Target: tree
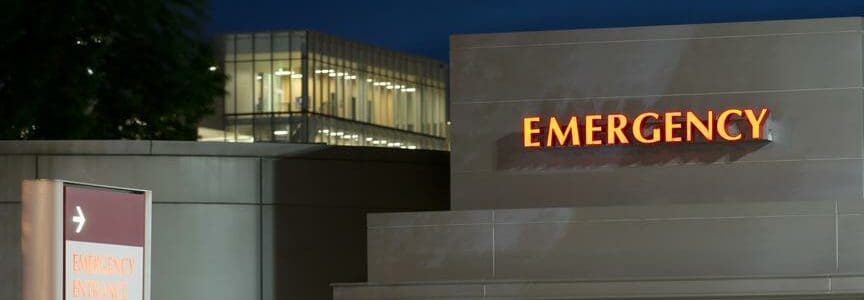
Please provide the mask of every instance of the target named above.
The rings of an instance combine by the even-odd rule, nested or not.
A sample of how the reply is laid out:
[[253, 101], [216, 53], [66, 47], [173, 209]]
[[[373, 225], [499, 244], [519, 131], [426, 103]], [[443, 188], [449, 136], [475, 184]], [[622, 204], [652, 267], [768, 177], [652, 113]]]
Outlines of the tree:
[[12, 0], [5, 4], [0, 23], [0, 139], [195, 139], [197, 123], [205, 116], [213, 111], [214, 99], [224, 94], [225, 75], [215, 68], [216, 62], [211, 44], [204, 37], [202, 26], [205, 16], [206, 3], [202, 0], [138, 0], [132, 1], [94, 0], [42, 1]]

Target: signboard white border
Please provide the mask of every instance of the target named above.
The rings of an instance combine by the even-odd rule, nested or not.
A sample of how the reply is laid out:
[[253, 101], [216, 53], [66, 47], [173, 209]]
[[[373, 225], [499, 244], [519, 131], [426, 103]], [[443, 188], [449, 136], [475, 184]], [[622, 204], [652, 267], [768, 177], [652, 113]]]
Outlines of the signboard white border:
[[83, 183], [71, 181], [39, 179], [22, 181], [22, 211], [21, 220], [22, 230], [21, 234], [22, 250], [22, 300], [64, 300], [64, 223], [64, 186], [73, 185], [123, 191], [140, 192], [145, 193], [145, 219], [143, 300], [150, 300], [151, 254], [152, 191]]

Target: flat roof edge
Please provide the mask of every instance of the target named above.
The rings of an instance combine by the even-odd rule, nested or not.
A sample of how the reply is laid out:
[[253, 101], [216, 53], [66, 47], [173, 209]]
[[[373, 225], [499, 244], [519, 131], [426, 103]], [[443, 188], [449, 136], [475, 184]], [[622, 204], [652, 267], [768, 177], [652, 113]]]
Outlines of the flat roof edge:
[[381, 161], [394, 162], [435, 162], [448, 160], [449, 156], [446, 151], [392, 149], [388, 148], [336, 146], [321, 144], [257, 143], [239, 143], [183, 141], [117, 140], [2, 140], [0, 144], [0, 156], [5, 155], [125, 155], [148, 156], [203, 156], [228, 157], [295, 158], [333, 160]]
[[548, 43], [603, 42], [631, 40], [677, 39], [740, 36], [819, 33], [834, 32], [861, 31], [864, 20], [858, 15], [848, 17], [838, 17], [795, 19], [740, 21], [705, 23], [677, 24], [664, 24], [641, 26], [601, 27], [546, 30], [529, 30], [523, 31], [455, 34], [450, 36], [450, 51], [460, 49], [527, 45]]

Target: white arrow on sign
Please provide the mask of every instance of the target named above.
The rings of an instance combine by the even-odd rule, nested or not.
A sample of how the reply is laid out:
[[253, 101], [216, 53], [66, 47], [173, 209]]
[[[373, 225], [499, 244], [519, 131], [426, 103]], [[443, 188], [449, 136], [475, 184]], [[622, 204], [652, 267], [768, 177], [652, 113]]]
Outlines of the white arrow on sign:
[[77, 214], [77, 215], [72, 218], [73, 223], [77, 223], [77, 226], [75, 232], [79, 234], [82, 229], [84, 224], [86, 223], [86, 219], [84, 214], [80, 206], [76, 206]]

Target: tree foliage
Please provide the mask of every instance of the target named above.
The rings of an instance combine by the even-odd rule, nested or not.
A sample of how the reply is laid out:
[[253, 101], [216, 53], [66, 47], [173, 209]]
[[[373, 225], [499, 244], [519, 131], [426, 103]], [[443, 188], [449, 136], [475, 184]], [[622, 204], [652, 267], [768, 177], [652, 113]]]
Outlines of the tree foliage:
[[224, 94], [225, 75], [220, 71], [210, 69], [216, 64], [211, 45], [204, 37], [202, 27], [206, 5], [204, 0], [136, 0], [132, 1], [94, 0], [43, 1], [23, 0], [7, 0], [0, 22], [0, 139], [195, 139], [197, 123], [213, 110], [214, 99]]

